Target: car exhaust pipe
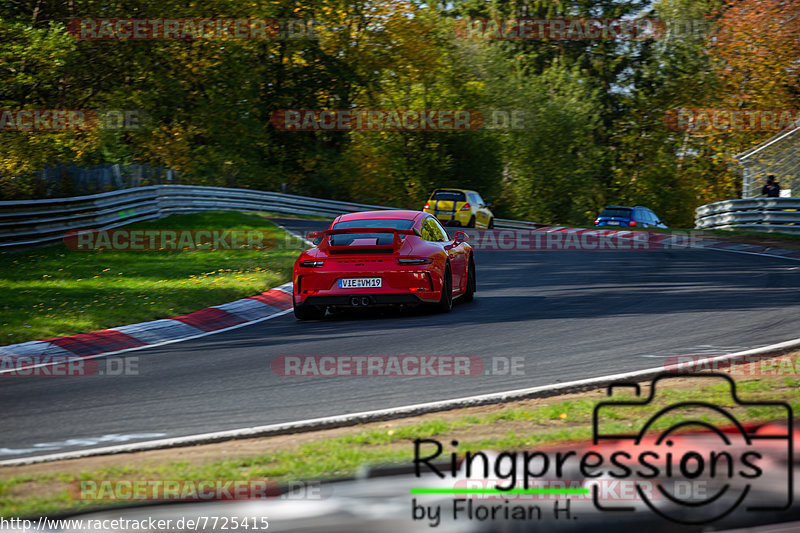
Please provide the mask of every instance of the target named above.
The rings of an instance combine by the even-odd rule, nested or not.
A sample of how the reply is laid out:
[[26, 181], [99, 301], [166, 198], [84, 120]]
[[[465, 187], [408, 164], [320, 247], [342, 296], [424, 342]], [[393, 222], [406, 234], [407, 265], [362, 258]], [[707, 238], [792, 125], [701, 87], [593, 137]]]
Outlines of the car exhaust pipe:
[[359, 299], [356, 297], [352, 297], [350, 300], [351, 305], [354, 307], [360, 306], [359, 305]]
[[369, 298], [367, 297], [362, 297], [361, 300], [361, 304], [362, 306], [366, 306], [370, 305], [371, 302]]

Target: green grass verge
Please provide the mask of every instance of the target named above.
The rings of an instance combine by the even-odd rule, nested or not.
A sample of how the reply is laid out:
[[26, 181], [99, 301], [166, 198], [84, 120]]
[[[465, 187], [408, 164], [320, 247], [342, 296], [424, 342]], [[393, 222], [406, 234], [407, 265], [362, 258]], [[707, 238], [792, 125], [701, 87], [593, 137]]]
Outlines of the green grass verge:
[[302, 242], [287, 237], [284, 231], [267, 220], [263, 214], [220, 211], [170, 216], [161, 220], [132, 224], [126, 228], [150, 229], [255, 229], [274, 233], [278, 241], [289, 245], [265, 251], [245, 250], [146, 251], [72, 251], [62, 243], [26, 251], [0, 253], [0, 345], [104, 329], [143, 321], [172, 317], [256, 294], [290, 280], [293, 262], [303, 247]]
[[[51, 473], [16, 476], [0, 481], [0, 516], [31, 516], [98, 507], [98, 502], [84, 502], [73, 498], [68, 490], [68, 483], [78, 480], [238, 480], [311, 481], [353, 476], [362, 465], [411, 464], [413, 451], [412, 441], [417, 438], [437, 438], [441, 441], [457, 438], [459, 456], [468, 450], [510, 450], [529, 449], [576, 440], [588, 441], [591, 437], [592, 411], [597, 402], [606, 399], [599, 391], [588, 396], [543, 400], [538, 407], [501, 406], [488, 412], [456, 416], [442, 416], [409, 422], [397, 421], [389, 427], [354, 428], [341, 437], [311, 439], [304, 443], [284, 446], [274, 452], [194, 464], [185, 460], [163, 463], [126, 464], [123, 456], [118, 466], [93, 469], [76, 475], [59, 472], [59, 464], [53, 464]], [[689, 383], [660, 391], [657, 396], [661, 401], [644, 409], [638, 408], [608, 418], [604, 430], [629, 433], [656, 411], [656, 407], [681, 401], [700, 400], [731, 408], [735, 408], [727, 383], [703, 380], [703, 384]], [[746, 401], [787, 399], [797, 413], [800, 408], [800, 400], [794, 392], [800, 384], [800, 378], [744, 379], [737, 384], [740, 397]], [[774, 420], [779, 411], [761, 407], [750, 407], [736, 413], [740, 421], [752, 422]], [[661, 419], [654, 427], [663, 429], [687, 418], [685, 412]], [[722, 418], [698, 414], [699, 419], [726, 426]], [[115, 505], [114, 501], [99, 505]], [[174, 456], [181, 457], [179, 449]]]
[[800, 235], [771, 232], [763, 232], [748, 230], [727, 230], [721, 229], [719, 230], [697, 230], [702, 232], [722, 237], [729, 236], [760, 237], [764, 238], [764, 237], [777, 240], [783, 240], [796, 242], [800, 241]]
[[262, 212], [259, 214], [272, 218], [299, 219], [307, 220], [322, 221], [332, 221], [335, 217], [328, 216], [312, 215], [297, 214], [291, 213], [269, 212]]

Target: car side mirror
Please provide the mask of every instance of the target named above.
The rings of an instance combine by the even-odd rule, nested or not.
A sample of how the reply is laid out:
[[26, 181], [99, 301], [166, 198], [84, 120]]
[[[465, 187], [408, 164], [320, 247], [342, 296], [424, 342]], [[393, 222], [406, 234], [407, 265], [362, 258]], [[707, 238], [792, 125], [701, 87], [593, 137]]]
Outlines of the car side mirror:
[[469, 237], [465, 232], [461, 231], [457, 231], [454, 236], [454, 241], [457, 243], [467, 242], [469, 238]]
[[491, 202], [486, 202], [483, 206], [487, 208], [492, 206]]

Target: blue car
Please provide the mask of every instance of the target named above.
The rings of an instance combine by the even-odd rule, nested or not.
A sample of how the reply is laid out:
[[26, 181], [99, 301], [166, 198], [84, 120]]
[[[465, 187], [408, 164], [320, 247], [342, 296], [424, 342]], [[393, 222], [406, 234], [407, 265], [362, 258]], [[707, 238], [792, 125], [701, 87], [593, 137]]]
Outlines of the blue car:
[[620, 206], [607, 206], [594, 221], [594, 226], [614, 226], [631, 227], [654, 228], [668, 228], [650, 208], [639, 206], [632, 207]]

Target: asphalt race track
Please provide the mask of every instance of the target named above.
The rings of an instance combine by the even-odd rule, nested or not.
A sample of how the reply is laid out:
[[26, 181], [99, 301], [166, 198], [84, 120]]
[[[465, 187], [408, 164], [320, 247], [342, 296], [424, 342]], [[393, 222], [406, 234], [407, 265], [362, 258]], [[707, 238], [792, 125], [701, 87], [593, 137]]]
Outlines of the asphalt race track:
[[[117, 357], [138, 359], [138, 376], [104, 376], [65, 378], [0, 378], [0, 460], [130, 442], [307, 419], [562, 382], [657, 366], [669, 355], [730, 353], [800, 337], [800, 262], [709, 250], [557, 252], [485, 251], [477, 252], [478, 292], [472, 304], [457, 304], [449, 315], [387, 312], [380, 315], [344, 315], [320, 322], [297, 322], [292, 314], [202, 338], [128, 353]], [[312, 377], [282, 377], [273, 373], [269, 363], [278, 356], [297, 355], [471, 355], [483, 357], [485, 366], [491, 370], [493, 357], [524, 357], [523, 373], [466, 377]], [[294, 229], [319, 229], [320, 225], [304, 221], [281, 221]], [[105, 435], [122, 436], [101, 443], [96, 440]]]

